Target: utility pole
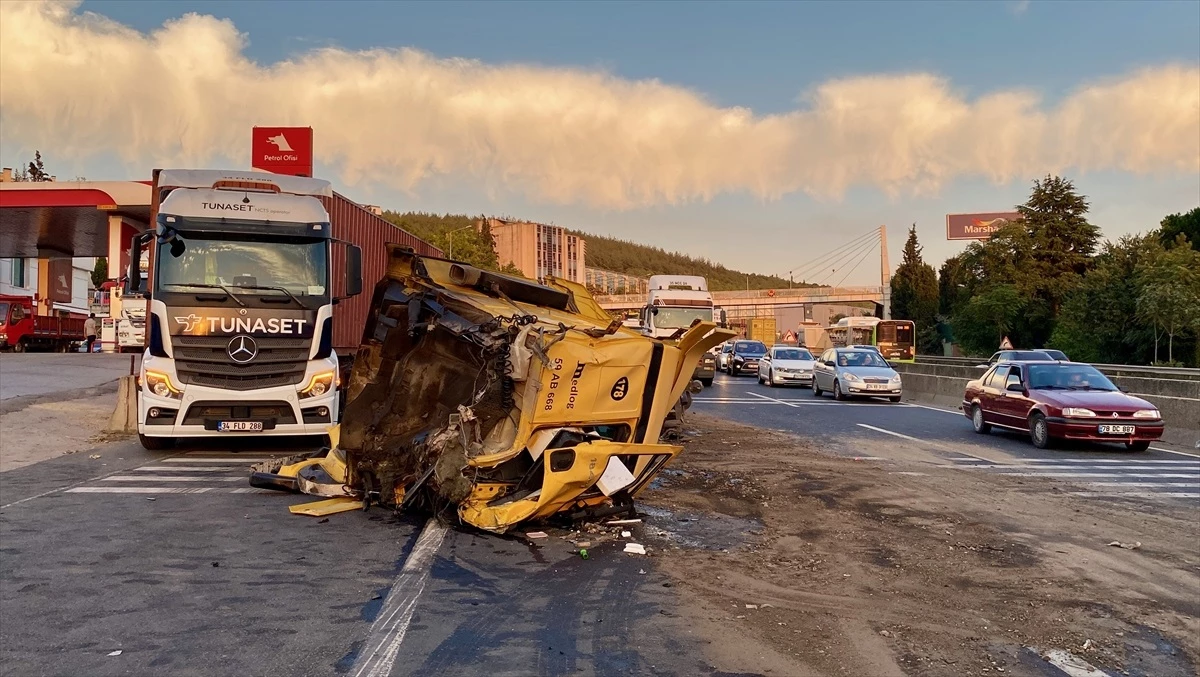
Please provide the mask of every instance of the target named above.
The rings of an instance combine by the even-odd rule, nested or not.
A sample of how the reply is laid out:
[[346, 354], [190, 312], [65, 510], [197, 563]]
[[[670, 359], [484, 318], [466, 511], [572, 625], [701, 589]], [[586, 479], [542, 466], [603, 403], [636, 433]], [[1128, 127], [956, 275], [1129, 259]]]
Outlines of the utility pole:
[[890, 278], [890, 266], [889, 262], [886, 229], [886, 225], [880, 225], [880, 232], [881, 262], [881, 278], [883, 309], [883, 319], [891, 319], [891, 312], [890, 305], [891, 301]]

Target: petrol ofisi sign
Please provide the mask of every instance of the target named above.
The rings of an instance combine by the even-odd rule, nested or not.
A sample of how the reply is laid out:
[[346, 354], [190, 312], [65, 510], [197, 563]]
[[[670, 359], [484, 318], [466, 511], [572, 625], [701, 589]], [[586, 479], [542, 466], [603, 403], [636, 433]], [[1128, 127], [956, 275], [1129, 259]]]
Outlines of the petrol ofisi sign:
[[993, 213], [948, 214], [946, 220], [947, 240], [985, 240], [1002, 227], [1022, 218], [1020, 212], [997, 212]]
[[251, 165], [253, 169], [280, 174], [309, 177], [313, 176], [313, 131], [311, 127], [254, 127], [252, 133], [252, 160]]

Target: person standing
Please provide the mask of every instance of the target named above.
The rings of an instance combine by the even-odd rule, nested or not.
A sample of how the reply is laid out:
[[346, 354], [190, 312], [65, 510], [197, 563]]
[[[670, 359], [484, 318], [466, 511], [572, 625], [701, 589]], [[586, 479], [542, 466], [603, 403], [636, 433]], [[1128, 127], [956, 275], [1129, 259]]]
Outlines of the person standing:
[[86, 338], [86, 348], [88, 353], [93, 353], [93, 346], [97, 337], [97, 324], [94, 313], [90, 313], [84, 324], [84, 331]]

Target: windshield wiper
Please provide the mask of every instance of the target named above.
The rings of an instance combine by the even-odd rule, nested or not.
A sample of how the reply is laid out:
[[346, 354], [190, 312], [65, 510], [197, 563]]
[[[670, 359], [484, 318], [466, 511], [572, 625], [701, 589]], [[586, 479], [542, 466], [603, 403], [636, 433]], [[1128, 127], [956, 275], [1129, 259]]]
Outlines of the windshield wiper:
[[179, 287], [193, 287], [209, 289], [218, 289], [223, 291], [241, 307], [246, 307], [246, 304], [237, 297], [227, 286], [220, 284], [194, 283], [167, 283], [162, 286]]
[[284, 294], [302, 308], [305, 308], [304, 304], [295, 296], [285, 288], [281, 286], [271, 286], [249, 285], [239, 285], [239, 288], [243, 289], [262, 290], [274, 290], [283, 292]]

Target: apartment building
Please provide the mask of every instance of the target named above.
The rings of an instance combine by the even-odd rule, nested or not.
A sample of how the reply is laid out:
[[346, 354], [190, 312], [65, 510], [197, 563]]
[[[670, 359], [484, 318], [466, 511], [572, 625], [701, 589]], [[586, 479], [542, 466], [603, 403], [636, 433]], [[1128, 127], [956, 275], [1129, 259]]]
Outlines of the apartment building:
[[485, 222], [492, 235], [500, 265], [512, 264], [520, 270], [525, 277], [542, 281], [548, 276], [559, 277], [586, 285], [585, 263], [586, 245], [585, 239], [569, 234], [563, 227], [536, 223], [492, 218], [476, 221], [476, 228], [481, 231]]
[[648, 292], [648, 278], [639, 277], [598, 268], [586, 267], [585, 272], [585, 283], [589, 290], [597, 294], [643, 294]]

